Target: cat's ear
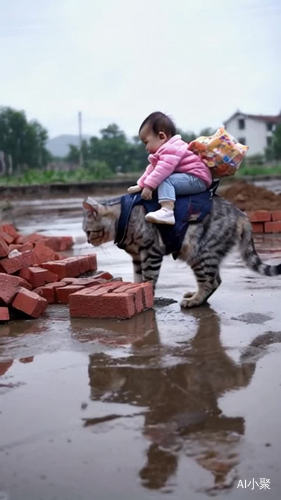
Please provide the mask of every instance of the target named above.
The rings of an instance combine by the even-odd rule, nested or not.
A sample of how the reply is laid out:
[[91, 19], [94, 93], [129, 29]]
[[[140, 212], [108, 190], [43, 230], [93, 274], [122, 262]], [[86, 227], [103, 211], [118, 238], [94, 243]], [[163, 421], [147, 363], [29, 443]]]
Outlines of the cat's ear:
[[88, 198], [83, 201], [83, 206], [84, 210], [88, 212], [90, 216], [91, 215], [96, 216], [98, 212], [98, 208], [96, 203], [95, 203], [89, 198]]
[[106, 213], [106, 210], [104, 206], [100, 204], [96, 201], [91, 198], [88, 197], [87, 199], [83, 201], [83, 207], [86, 212], [93, 217], [102, 216]]

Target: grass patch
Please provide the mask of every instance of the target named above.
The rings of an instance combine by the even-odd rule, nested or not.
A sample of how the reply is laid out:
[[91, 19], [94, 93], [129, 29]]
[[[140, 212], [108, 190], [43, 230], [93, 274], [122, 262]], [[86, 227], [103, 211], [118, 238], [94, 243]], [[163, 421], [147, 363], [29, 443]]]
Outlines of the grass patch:
[[[4, 176], [0, 177], [0, 186], [16, 186], [35, 185], [58, 184], [63, 184], [89, 182], [100, 181], [108, 179], [116, 179], [120, 180], [133, 179], [137, 179], [143, 172], [133, 172], [120, 175], [117, 175], [109, 169], [103, 164], [94, 164], [94, 163], [87, 168], [77, 168], [71, 171], [57, 170], [51, 170], [45, 171], [38, 169], [29, 169], [20, 174], [9, 176]], [[246, 176], [268, 176], [281, 175], [281, 165], [256, 165], [254, 164], [248, 165], [244, 163], [240, 168], [235, 175], [236, 178], [242, 178]]]
[[237, 176], [241, 177], [246, 176], [255, 176], [264, 175], [268, 176], [281, 175], [281, 165], [254, 165], [256, 164], [250, 165], [245, 164], [241, 166], [236, 175]]
[[85, 182], [92, 182], [96, 180], [103, 180], [111, 177], [115, 177], [115, 174], [107, 171], [102, 175], [85, 168], [78, 168], [72, 171], [56, 171], [54, 170], [44, 171], [37, 169], [30, 169], [21, 174], [9, 176], [0, 177], [0, 185], [5, 186], [37, 185], [50, 184], [61, 184]]

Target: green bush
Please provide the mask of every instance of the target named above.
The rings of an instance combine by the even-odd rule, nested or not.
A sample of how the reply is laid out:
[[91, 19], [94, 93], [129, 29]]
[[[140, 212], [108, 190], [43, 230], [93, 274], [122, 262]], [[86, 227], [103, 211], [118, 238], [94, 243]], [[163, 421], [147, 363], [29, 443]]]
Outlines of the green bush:
[[271, 175], [281, 175], [281, 164], [271, 165], [266, 165], [254, 164], [248, 165], [244, 163], [240, 168], [237, 173], [236, 176], [242, 177], [245, 176], [251, 176], [266, 175], [270, 176]]
[[87, 168], [80, 168], [78, 167], [74, 170], [69, 171], [59, 170], [61, 171], [53, 170], [48, 170], [44, 171], [37, 169], [29, 169], [18, 175], [0, 177], [0, 185], [8, 186], [15, 185], [29, 185], [56, 184], [60, 183], [65, 184], [70, 183], [89, 182], [114, 177], [115, 175], [107, 166], [104, 162], [97, 162], [93, 161]]

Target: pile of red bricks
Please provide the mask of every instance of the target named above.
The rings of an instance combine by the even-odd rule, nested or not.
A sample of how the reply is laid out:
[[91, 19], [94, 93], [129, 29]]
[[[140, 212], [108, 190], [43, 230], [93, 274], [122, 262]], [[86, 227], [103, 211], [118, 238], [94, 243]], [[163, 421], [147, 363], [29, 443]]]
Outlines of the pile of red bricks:
[[82, 289], [73, 293], [69, 297], [69, 301], [70, 313], [72, 317], [110, 318], [129, 318], [142, 311], [153, 306], [153, 289], [151, 283], [136, 283], [117, 281], [97, 285]]
[[123, 282], [121, 278], [115, 279], [109, 272], [97, 271], [97, 262], [95, 254], [65, 257], [58, 253], [68, 249], [73, 245], [72, 237], [48, 237], [36, 234], [25, 236], [19, 234], [12, 224], [1, 224], [0, 229], [0, 321], [7, 321], [18, 311], [34, 318], [38, 318], [45, 310], [49, 303], [69, 304], [71, 317], [112, 318], [129, 318], [142, 311], [153, 306], [153, 289], [150, 283], [139, 284]]
[[251, 212], [247, 212], [252, 225], [253, 232], [258, 233], [281, 233], [281, 210], [275, 210], [271, 211], [265, 210], [258, 210]]

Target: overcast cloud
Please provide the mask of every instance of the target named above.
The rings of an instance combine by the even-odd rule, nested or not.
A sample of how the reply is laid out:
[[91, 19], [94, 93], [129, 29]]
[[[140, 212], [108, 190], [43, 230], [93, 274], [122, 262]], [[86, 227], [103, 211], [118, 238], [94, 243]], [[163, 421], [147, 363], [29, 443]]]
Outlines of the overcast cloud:
[[280, 58], [281, 36], [281, 0], [140, 0], [9, 0], [0, 0], [1, 11], [0, 28], [0, 58], [1, 64], [0, 105], [25, 110], [28, 119], [36, 119], [48, 130], [50, 138], [65, 133], [77, 133], [77, 113], [81, 109], [83, 118], [83, 132], [92, 135], [110, 123], [115, 122], [130, 136], [135, 135], [142, 120], [152, 111], [161, 110], [171, 115], [180, 128], [198, 133], [204, 126], [217, 127], [237, 109], [253, 114], [277, 114], [281, 109]]

